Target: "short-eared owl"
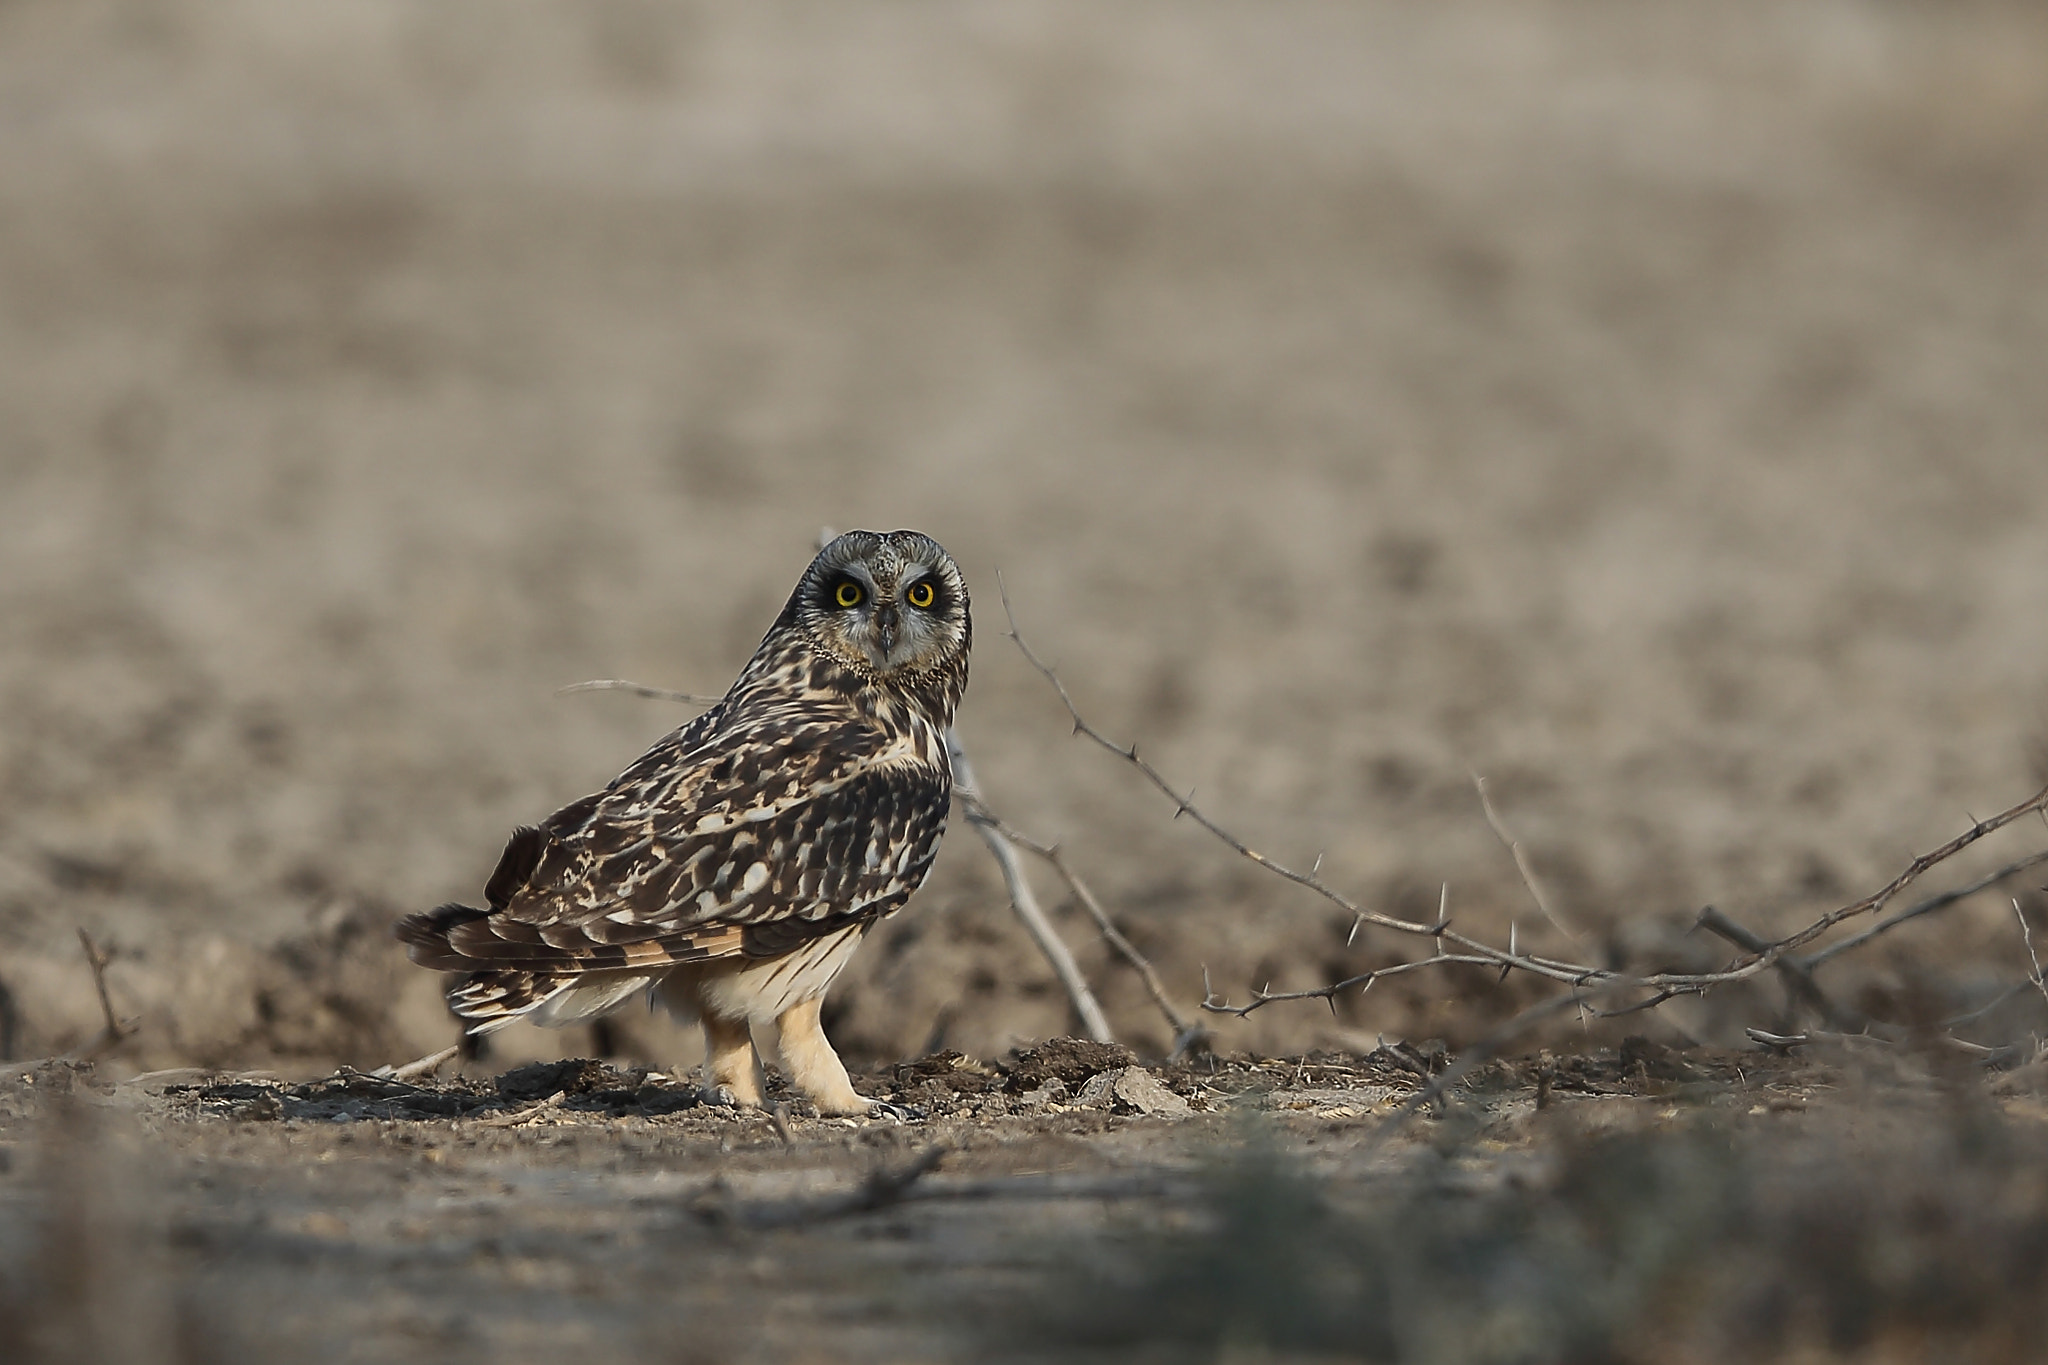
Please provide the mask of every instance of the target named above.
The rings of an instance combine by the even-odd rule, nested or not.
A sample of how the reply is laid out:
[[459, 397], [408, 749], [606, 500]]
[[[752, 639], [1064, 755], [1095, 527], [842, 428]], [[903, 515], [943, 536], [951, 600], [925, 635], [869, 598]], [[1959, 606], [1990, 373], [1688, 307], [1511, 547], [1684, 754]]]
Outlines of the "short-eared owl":
[[489, 908], [450, 905], [402, 919], [396, 930], [419, 965], [465, 973], [448, 991], [451, 1008], [481, 1034], [522, 1017], [552, 1027], [597, 1017], [646, 989], [675, 1013], [700, 1020], [707, 1038], [707, 1085], [735, 1104], [759, 1105], [762, 1082], [749, 1024], [774, 1019], [791, 1077], [826, 1115], [868, 1112], [820, 1027], [821, 998], [870, 926], [901, 908], [927, 875], [950, 809], [951, 773], [945, 738], [966, 683], [971, 632], [968, 593], [957, 565], [940, 545], [920, 533], [849, 531], [819, 552], [729, 692], [705, 714], [663, 738], [606, 788], [512, 834], [484, 892]]

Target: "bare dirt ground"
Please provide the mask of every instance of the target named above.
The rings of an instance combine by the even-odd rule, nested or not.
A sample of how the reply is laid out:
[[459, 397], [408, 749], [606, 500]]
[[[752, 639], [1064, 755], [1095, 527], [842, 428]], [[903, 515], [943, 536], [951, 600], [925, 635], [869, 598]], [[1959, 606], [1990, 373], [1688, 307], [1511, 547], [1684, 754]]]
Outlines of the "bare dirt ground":
[[[1910, 855], [2040, 785], [2048, 674], [2046, 258], [2048, 41], [2031, 6], [1870, 4], [1646, 9], [1601, 5], [968, 6], [847, 12], [810, 6], [218, 5], [51, 1], [0, 10], [0, 622], [0, 961], [16, 1057], [75, 1049], [99, 1027], [72, 928], [106, 943], [131, 1065], [375, 1066], [446, 1041], [431, 983], [392, 954], [385, 927], [399, 912], [474, 895], [507, 830], [603, 782], [680, 717], [658, 702], [554, 690], [599, 675], [715, 693], [749, 652], [825, 525], [921, 526], [963, 560], [984, 626], [962, 725], [992, 799], [1020, 827], [1063, 842], [1176, 992], [1310, 984], [1404, 952], [1234, 861], [1067, 733], [1055, 699], [999, 636], [994, 571], [1096, 722], [1145, 750], [1258, 848], [1323, 871], [1365, 903], [1426, 917], [1445, 882], [1461, 923], [1547, 936], [1472, 796], [1479, 771], [1570, 922], [1596, 937], [1650, 931], [1709, 902], [1766, 931], [1880, 884]], [[830, 1022], [849, 1048], [879, 1062], [949, 1045], [983, 1056], [1073, 1027], [973, 840], [953, 840], [922, 902], [856, 961]], [[1895, 997], [1932, 955], [1966, 1007], [2012, 971], [2010, 909], [1991, 896], [1886, 957], [1859, 959], [1854, 986]], [[1350, 1034], [1467, 1037], [1493, 1014], [1474, 980], [1415, 977], [1341, 1007]], [[1167, 1042], [1143, 995], [1066, 912], [1121, 1034], [1156, 1056]], [[1267, 1011], [1231, 1028], [1230, 1047], [1348, 1045], [1308, 1011]], [[689, 1040], [634, 1018], [615, 1041], [637, 1063], [672, 1065]], [[590, 1040], [531, 1033], [500, 1060], [589, 1051]], [[1696, 1008], [1684, 1027], [1729, 1046], [1744, 1019]]]
[[534, 1063], [486, 1084], [402, 1084], [349, 1072], [304, 1085], [176, 1074], [116, 1085], [60, 1064], [11, 1076], [1, 1097], [2, 1329], [20, 1361], [541, 1361], [572, 1352], [648, 1361], [1200, 1360], [2035, 1361], [2048, 1342], [2037, 1304], [2048, 1283], [2048, 1116], [2033, 1077], [1984, 1082], [1940, 1055], [1677, 1053], [1639, 1037], [1612, 1051], [1492, 1064], [1396, 1129], [1386, 1125], [1430, 1077], [1433, 1059], [1411, 1050], [1188, 1064], [1154, 1073], [1113, 1048], [1059, 1040], [989, 1066], [950, 1053], [859, 1079], [866, 1090], [923, 1109], [909, 1123], [728, 1112], [658, 1078], [588, 1062]]
[[[1134, 1056], [1190, 1113], [1128, 1113], [1147, 1083], [1021, 1087], [1005, 1059], [1076, 1024], [973, 837], [956, 830], [928, 889], [858, 955], [826, 1021], [871, 1088], [927, 1110], [911, 1125], [715, 1115], [687, 1103], [695, 1040], [655, 1016], [557, 1035], [529, 1029], [417, 1091], [360, 1078], [452, 1041], [435, 986], [388, 938], [397, 914], [475, 895], [507, 831], [602, 783], [681, 716], [660, 702], [555, 689], [594, 676], [715, 693], [741, 665], [826, 525], [924, 528], [966, 566], [982, 625], [961, 729], [995, 808], [1079, 866], [1178, 1002], [1314, 985], [1426, 953], [1238, 860], [1070, 729], [1057, 698], [1002, 637], [995, 574], [1093, 722], [1142, 750], [1244, 840], [1383, 910], [1625, 970], [1714, 969], [1735, 951], [1691, 928], [1705, 904], [1768, 936], [1878, 888], [1915, 856], [2048, 782], [2048, 16], [2031, 4], [1217, 3], [763, 4], [21, 0], [0, 6], [0, 1036], [6, 1312], [52, 1359], [295, 1358], [966, 1359], [1075, 1350], [1248, 1361], [1267, 1353], [1413, 1360], [2036, 1359], [2043, 1178], [2031, 1064], [2048, 1021], [2020, 927], [2048, 946], [2048, 896], [2017, 876], [1815, 970], [1880, 1041], [1843, 1041], [1776, 976], [1619, 1021], [1552, 1020], [1381, 1141], [1398, 1096], [1534, 998], [1490, 969], [1417, 971], [1335, 1001], [1211, 1017], [1217, 1072], [1165, 1068], [1170, 1030], [1043, 867], [1041, 889]], [[1930, 894], [2044, 846], [2026, 821], [1937, 871]], [[498, 1086], [518, 1065], [598, 1052], [565, 1101]], [[1545, 916], [1477, 803], [1479, 772], [1552, 906]], [[132, 1030], [109, 1048], [77, 929], [106, 949], [110, 1008]], [[1781, 1058], [1745, 1030], [1814, 1036]]]

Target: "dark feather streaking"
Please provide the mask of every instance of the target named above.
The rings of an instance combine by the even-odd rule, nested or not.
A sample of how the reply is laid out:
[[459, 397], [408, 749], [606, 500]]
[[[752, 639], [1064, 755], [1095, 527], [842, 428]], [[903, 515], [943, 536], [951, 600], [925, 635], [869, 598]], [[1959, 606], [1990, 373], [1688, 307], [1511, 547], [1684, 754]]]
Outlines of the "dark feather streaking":
[[[643, 986], [658, 986], [669, 1005], [729, 1027], [736, 1008], [758, 1022], [820, 996], [855, 938], [904, 904], [929, 872], [950, 806], [951, 775], [944, 738], [966, 683], [971, 627], [968, 595], [956, 565], [937, 543], [916, 532], [855, 532], [837, 538], [818, 555], [729, 691], [710, 710], [660, 740], [610, 785], [512, 833], [485, 888], [486, 909], [453, 904], [402, 919], [396, 930], [419, 965], [465, 974], [450, 990], [450, 1004], [478, 1033], [523, 1016], [558, 1024], [611, 1009]], [[747, 972], [747, 966], [802, 958], [789, 972]]]

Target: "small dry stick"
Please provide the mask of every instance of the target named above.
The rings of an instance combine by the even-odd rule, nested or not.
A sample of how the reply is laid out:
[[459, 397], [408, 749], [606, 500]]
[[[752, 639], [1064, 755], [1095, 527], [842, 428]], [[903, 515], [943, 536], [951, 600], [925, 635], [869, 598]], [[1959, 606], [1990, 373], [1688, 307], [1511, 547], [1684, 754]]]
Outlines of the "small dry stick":
[[380, 1068], [369, 1074], [379, 1078], [407, 1082], [434, 1075], [444, 1065], [460, 1053], [462, 1045], [458, 1044], [399, 1066]]
[[938, 1168], [950, 1149], [935, 1144], [898, 1169], [876, 1168], [857, 1189], [835, 1196], [761, 1208], [719, 1211], [718, 1215], [757, 1229], [801, 1225], [884, 1210], [904, 1201], [921, 1179]]
[[1964, 885], [1928, 898], [1906, 909], [1879, 920], [1865, 930], [1819, 949], [1802, 959], [1808, 967], [1816, 967], [1836, 956], [1851, 951], [1905, 923], [1925, 915], [1943, 910], [2019, 873], [2048, 862], [2048, 851], [2041, 851], [2017, 860]]
[[78, 925], [76, 931], [90, 969], [104, 1023], [102, 1035], [78, 1056], [77, 1061], [93, 1060], [103, 1055], [136, 1031], [132, 1025], [124, 1026], [118, 1021], [113, 1009], [105, 977], [110, 958], [98, 948], [85, 928]]
[[1982, 1006], [1940, 1022], [1935, 1028], [1953, 1028], [1977, 1022], [2007, 1001], [2020, 994], [2036, 983], [2029, 979], [2011, 985], [1998, 992]]
[[1486, 778], [1474, 772], [1472, 778], [1484, 815], [1491, 829], [1509, 853], [1533, 902], [1545, 919], [1575, 945], [1583, 950], [1584, 944], [1581, 934], [1556, 913], [1537, 878], [1520, 842], [1509, 833], [1492, 802]]
[[582, 692], [605, 690], [626, 691], [638, 697], [707, 706], [715, 704], [723, 698], [658, 688], [623, 679], [593, 679], [556, 688], [555, 695], [559, 697]]
[[1114, 1043], [1114, 1032], [1072, 954], [1040, 908], [1015, 847], [982, 803], [969, 761], [956, 732], [949, 730], [947, 738], [953, 769], [955, 791], [969, 820], [987, 845], [1002, 873], [1015, 913], [1055, 971], [1090, 1037], [1097, 1042]]
[[2017, 896], [2011, 900], [2016, 917], [2019, 921], [2025, 947], [2032, 965], [2032, 970], [2029, 980], [2043, 993], [2044, 999], [2048, 999], [2048, 979], [2044, 979], [2042, 963], [2035, 951], [2031, 938], [2031, 931]]
[[[1785, 977], [1792, 997], [1811, 1006], [1830, 1027], [1855, 1031], [1869, 1022], [1859, 1014], [1839, 1008], [1820, 988], [1814, 979], [1808, 960], [1787, 955], [1776, 962], [1776, 969]], [[1710, 905], [1702, 910], [1696, 920], [1697, 924], [1738, 947], [1754, 954], [1768, 950], [1768, 941]]]
[[477, 1126], [487, 1128], [511, 1128], [530, 1122], [560, 1107], [567, 1098], [566, 1093], [558, 1093], [534, 1105], [512, 1113], [476, 1120]]
[[1170, 1060], [1178, 1058], [1189, 1048], [1209, 1036], [1201, 1024], [1189, 1022], [1168, 996], [1152, 964], [1116, 926], [1086, 883], [1070, 865], [1059, 847], [1034, 840], [994, 814], [977, 793], [963, 798], [963, 803], [978, 808], [1011, 843], [1043, 859], [1058, 872], [1075, 898], [1094, 921], [1101, 936], [1137, 974], [1172, 1031], [1174, 1042]]
[[905, 1166], [893, 1171], [882, 1169], [872, 1173], [845, 1212], [870, 1212], [898, 1203], [913, 1184], [937, 1168], [950, 1150], [942, 1145], [934, 1145]]
[[1500, 965], [1494, 958], [1474, 955], [1439, 953], [1432, 956], [1379, 968], [1319, 987], [1295, 991], [1274, 992], [1263, 989], [1254, 989], [1249, 1004], [1231, 1005], [1227, 997], [1220, 997], [1211, 992], [1205, 995], [1201, 1008], [1206, 1012], [1243, 1017], [1269, 1004], [1322, 998], [1334, 1006], [1335, 997], [1351, 989], [1367, 990], [1379, 979], [1425, 969], [1457, 965], [1466, 965], [1492, 968]]

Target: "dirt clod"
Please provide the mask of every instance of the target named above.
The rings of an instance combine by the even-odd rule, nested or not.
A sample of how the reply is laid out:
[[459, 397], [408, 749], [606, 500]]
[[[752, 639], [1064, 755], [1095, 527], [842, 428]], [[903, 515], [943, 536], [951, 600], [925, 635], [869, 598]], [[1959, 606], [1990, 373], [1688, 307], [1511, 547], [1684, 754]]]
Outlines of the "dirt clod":
[[553, 1062], [537, 1062], [516, 1068], [499, 1077], [496, 1083], [498, 1093], [509, 1102], [532, 1103], [559, 1094], [580, 1096], [609, 1091], [636, 1091], [645, 1076], [623, 1073], [601, 1062], [588, 1059], [567, 1059]]
[[1170, 1091], [1141, 1066], [1130, 1066], [1116, 1070], [1100, 1072], [1085, 1084], [1073, 1102], [1076, 1106], [1173, 1117], [1184, 1117], [1192, 1111], [1188, 1101]]
[[1004, 1066], [1007, 1091], [1019, 1094], [1037, 1090], [1049, 1081], [1058, 1080], [1071, 1089], [1077, 1089], [1099, 1073], [1133, 1065], [1137, 1060], [1135, 1053], [1128, 1047], [1063, 1036], [1015, 1051]]

